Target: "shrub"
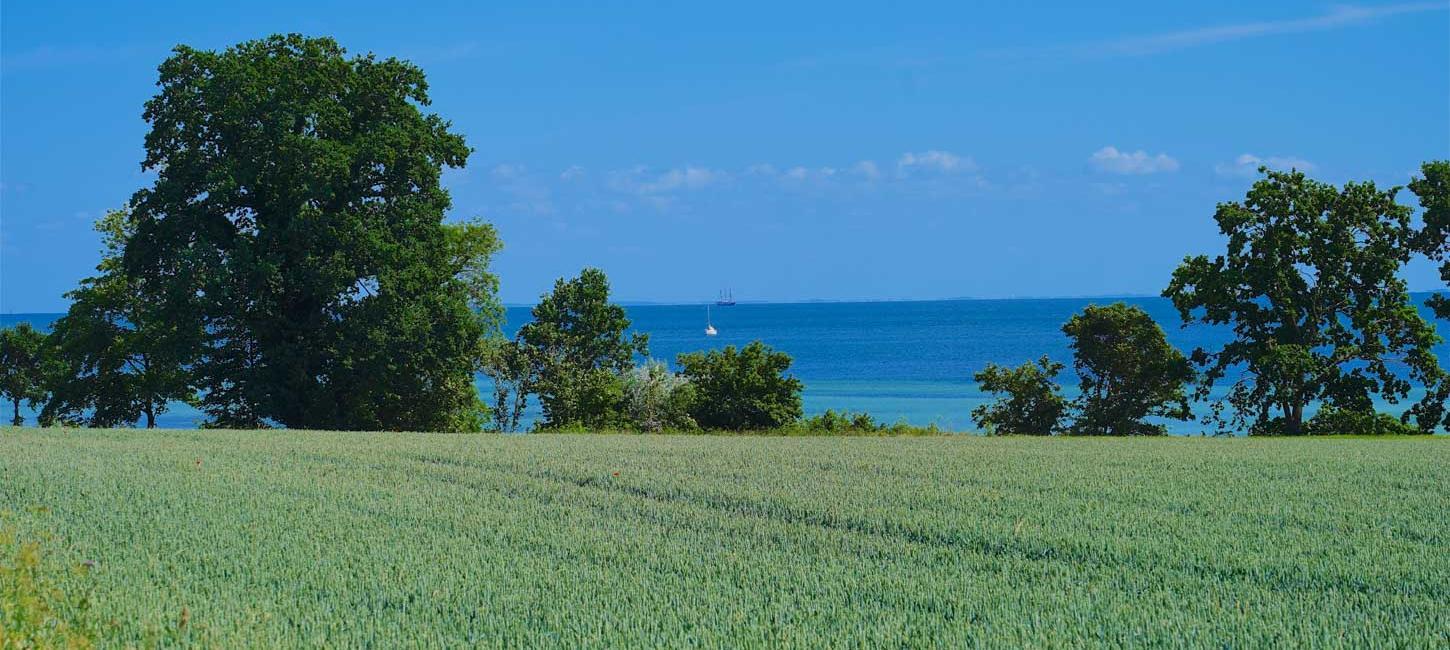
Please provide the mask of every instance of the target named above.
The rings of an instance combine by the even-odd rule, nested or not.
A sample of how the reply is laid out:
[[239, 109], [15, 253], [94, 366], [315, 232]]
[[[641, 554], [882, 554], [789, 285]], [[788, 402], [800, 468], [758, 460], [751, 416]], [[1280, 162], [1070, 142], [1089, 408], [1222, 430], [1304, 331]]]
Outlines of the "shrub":
[[1307, 424], [1306, 431], [1307, 435], [1417, 435], [1428, 433], [1423, 430], [1386, 413], [1377, 413], [1372, 411], [1344, 409], [1325, 406]]
[[683, 374], [696, 389], [689, 413], [697, 424], [706, 429], [731, 430], [763, 430], [780, 428], [797, 420], [802, 416], [801, 393], [804, 387], [799, 380], [785, 373], [793, 361], [788, 354], [774, 350], [760, 341], [755, 341], [738, 350], [733, 345], [721, 350], [681, 354], [677, 358]]
[[788, 428], [788, 432], [809, 435], [930, 435], [941, 433], [935, 424], [924, 427], [913, 426], [904, 421], [889, 424], [876, 420], [870, 413], [828, 410], [821, 414], [803, 419], [793, 426]]
[[1065, 366], [1044, 356], [1035, 363], [1029, 362], [1015, 368], [1009, 368], [990, 363], [973, 376], [984, 392], [1003, 395], [992, 402], [972, 410], [972, 417], [977, 426], [990, 433], [1001, 434], [1049, 435], [1058, 431], [1067, 405], [1054, 378]]
[[1078, 418], [1068, 432], [1083, 435], [1164, 435], [1165, 427], [1144, 422], [1146, 416], [1185, 420], [1192, 418], [1184, 385], [1195, 376], [1187, 358], [1167, 341], [1163, 331], [1143, 309], [1120, 302], [1104, 307], [1090, 305], [1081, 313], [1072, 317], [1063, 327], [1074, 353], [1074, 366], [1080, 378], [1081, 393], [1077, 402]]
[[695, 394], [693, 388], [687, 379], [670, 371], [664, 363], [652, 360], [644, 365], [634, 368], [623, 380], [625, 411], [634, 426], [642, 431], [655, 432], [666, 430], [688, 431], [699, 428], [688, 413]]

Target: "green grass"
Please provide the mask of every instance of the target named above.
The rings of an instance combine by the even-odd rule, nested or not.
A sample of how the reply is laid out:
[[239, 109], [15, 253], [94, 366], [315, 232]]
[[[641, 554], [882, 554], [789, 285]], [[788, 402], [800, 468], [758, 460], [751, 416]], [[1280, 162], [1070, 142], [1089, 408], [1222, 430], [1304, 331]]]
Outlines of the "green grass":
[[681, 436], [519, 436], [188, 431], [51, 431], [3, 428], [0, 432], [0, 506], [19, 539], [50, 539], [48, 552], [72, 565], [92, 561], [91, 571], [57, 573], [60, 587], [90, 594], [89, 617], [75, 628], [95, 630], [101, 645], [200, 644], [204, 645], [545, 646], [1061, 646], [1065, 645], [1445, 647], [1450, 635], [1450, 439], [1253, 439], [803, 438]]

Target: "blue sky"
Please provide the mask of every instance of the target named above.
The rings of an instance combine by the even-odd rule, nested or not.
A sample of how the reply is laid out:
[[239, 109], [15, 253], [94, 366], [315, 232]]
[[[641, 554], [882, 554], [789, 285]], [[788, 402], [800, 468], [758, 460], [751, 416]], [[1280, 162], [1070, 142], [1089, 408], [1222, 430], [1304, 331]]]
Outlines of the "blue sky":
[[[1444, 2], [1334, 4], [1317, 2], [1092, 3], [946, 3], [891, 7], [884, 3], [522, 3], [506, 6], [261, 2], [240, 9], [209, 3], [4, 3], [0, 21], [0, 312], [61, 311], [64, 292], [93, 270], [99, 246], [89, 222], [143, 185], [141, 104], [154, 92], [155, 68], [176, 43], [214, 49], [279, 31], [334, 36], [348, 49], [412, 59], [429, 73], [434, 105], [477, 150], [466, 168], [446, 174], [457, 217], [480, 216], [498, 225], [507, 246], [497, 261], [505, 301], [531, 302], [557, 278], [593, 264], [608, 271], [621, 300], [704, 301], [727, 285], [743, 300], [1053, 296], [1157, 293], [1181, 256], [1219, 247], [1211, 219], [1215, 202], [1243, 197], [1256, 163], [1306, 168], [1324, 180], [1368, 179], [1402, 185], [1422, 160], [1450, 156], [1450, 12]], [[1416, 290], [1436, 287], [1433, 270], [1419, 264], [1406, 272]]]

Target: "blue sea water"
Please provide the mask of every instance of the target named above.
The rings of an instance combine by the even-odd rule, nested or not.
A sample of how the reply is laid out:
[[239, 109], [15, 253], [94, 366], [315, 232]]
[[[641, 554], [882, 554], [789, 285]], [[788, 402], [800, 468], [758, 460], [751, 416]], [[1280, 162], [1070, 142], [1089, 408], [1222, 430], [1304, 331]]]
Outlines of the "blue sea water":
[[[1037, 299], [748, 304], [710, 308], [710, 318], [720, 335], [706, 337], [706, 305], [627, 305], [635, 330], [649, 333], [651, 357], [672, 362], [678, 353], [747, 343], [758, 339], [795, 357], [792, 372], [805, 383], [804, 404], [808, 415], [831, 409], [866, 411], [887, 422], [902, 420], [919, 425], [935, 424], [947, 430], [971, 430], [970, 410], [988, 400], [970, 377], [988, 362], [1015, 365], [1045, 354], [1070, 366], [1060, 378], [1070, 396], [1075, 392], [1067, 341], [1060, 329], [1065, 320], [1089, 304], [1107, 304], [1117, 299]], [[1177, 313], [1165, 298], [1123, 298], [1143, 308], [1163, 326], [1171, 342], [1184, 351], [1219, 344], [1227, 338], [1225, 330], [1201, 326], [1180, 328]], [[165, 427], [193, 427], [203, 418], [198, 412], [180, 403], [158, 420]], [[38, 327], [47, 327], [59, 314], [0, 314], [0, 326], [28, 320]], [[509, 335], [529, 319], [528, 307], [509, 307], [506, 330]], [[1200, 422], [1165, 422], [1174, 434], [1198, 434], [1206, 429]], [[1408, 404], [1380, 404], [1386, 412], [1399, 413]], [[1450, 346], [1441, 344], [1436, 351], [1443, 360], [1450, 354]], [[1197, 413], [1208, 413], [1207, 404], [1196, 404]]]

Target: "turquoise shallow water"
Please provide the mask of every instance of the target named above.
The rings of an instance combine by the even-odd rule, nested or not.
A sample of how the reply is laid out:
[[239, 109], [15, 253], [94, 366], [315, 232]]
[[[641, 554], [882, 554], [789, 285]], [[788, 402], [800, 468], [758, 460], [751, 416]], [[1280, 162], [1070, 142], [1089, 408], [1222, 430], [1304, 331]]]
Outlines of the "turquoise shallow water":
[[[919, 425], [934, 423], [950, 431], [971, 429], [970, 410], [987, 399], [971, 380], [971, 374], [989, 362], [1016, 364], [1046, 354], [1070, 365], [1070, 353], [1060, 327], [1071, 315], [1091, 303], [1106, 304], [1114, 299], [1021, 299], [896, 302], [753, 304], [711, 308], [710, 315], [720, 335], [705, 337], [705, 305], [643, 305], [627, 307], [636, 329], [650, 334], [652, 357], [672, 361], [677, 353], [743, 343], [759, 339], [794, 356], [793, 372], [806, 383], [805, 406], [809, 414], [831, 409], [865, 410], [886, 421], [904, 420]], [[1170, 340], [1182, 350], [1217, 344], [1226, 337], [1222, 330], [1197, 326], [1183, 330], [1171, 305], [1162, 298], [1129, 298], [1124, 300], [1142, 307], [1164, 326]], [[202, 416], [183, 404], [161, 417], [163, 427], [194, 427]], [[0, 325], [26, 320], [44, 328], [59, 314], [0, 314]], [[508, 334], [529, 319], [527, 306], [508, 309]], [[1171, 432], [1194, 435], [1204, 429], [1198, 422], [1168, 422]], [[1406, 405], [1381, 404], [1384, 410], [1397, 413]], [[1450, 356], [1450, 345], [1436, 348], [1442, 360]], [[1075, 385], [1068, 369], [1061, 380]], [[1197, 404], [1197, 411], [1206, 414], [1207, 404]]]

